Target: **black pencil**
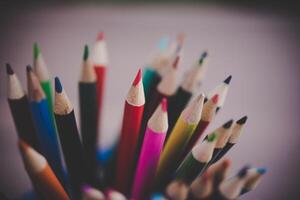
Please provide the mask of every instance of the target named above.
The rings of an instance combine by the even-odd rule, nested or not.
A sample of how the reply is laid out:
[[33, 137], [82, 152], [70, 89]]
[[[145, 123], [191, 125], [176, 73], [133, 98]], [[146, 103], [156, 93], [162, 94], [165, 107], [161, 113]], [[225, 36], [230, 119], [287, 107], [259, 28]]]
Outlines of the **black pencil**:
[[84, 161], [82, 145], [80, 139], [75, 117], [73, 106], [70, 101], [63, 88], [59, 79], [56, 76], [55, 81], [55, 100], [54, 111], [55, 117], [58, 133], [60, 140], [69, 176], [71, 187], [72, 195], [74, 199], [81, 199], [81, 186], [85, 180], [85, 174], [86, 170], [84, 166]]
[[89, 58], [88, 46], [86, 45], [84, 49], [83, 61], [82, 68], [81, 78], [79, 82], [79, 89], [80, 111], [80, 115], [81, 129], [82, 139], [84, 150], [84, 155], [86, 159], [87, 173], [87, 182], [93, 186], [97, 185], [96, 179], [97, 161], [96, 163], [97, 137], [97, 118], [98, 114], [97, 99], [97, 88], [96, 75], [92, 64]]
[[14, 72], [10, 65], [11, 64], [6, 64], [7, 76], [7, 87], [8, 85], [7, 97], [12, 116], [16, 127], [17, 132], [19, 137], [34, 148], [34, 149], [39, 150], [38, 147], [38, 143], [36, 130], [32, 116], [29, 104], [29, 101], [26, 94], [25, 93], [17, 76]]
[[237, 142], [240, 135], [243, 127], [247, 120], [247, 116], [245, 116], [240, 119], [236, 121], [236, 122], [232, 128], [232, 132], [230, 136], [228, 141], [224, 147], [214, 159], [214, 163], [221, 159]]
[[204, 61], [207, 56], [207, 51], [203, 52], [197, 64], [193, 65], [191, 69], [187, 72], [185, 77], [183, 81], [177, 90], [175, 94], [169, 101], [168, 113], [169, 121], [169, 130], [167, 136], [168, 138], [168, 136], [175, 124], [181, 112], [187, 104], [192, 96], [197, 86], [201, 81], [203, 78], [204, 71], [204, 67], [203, 65]]

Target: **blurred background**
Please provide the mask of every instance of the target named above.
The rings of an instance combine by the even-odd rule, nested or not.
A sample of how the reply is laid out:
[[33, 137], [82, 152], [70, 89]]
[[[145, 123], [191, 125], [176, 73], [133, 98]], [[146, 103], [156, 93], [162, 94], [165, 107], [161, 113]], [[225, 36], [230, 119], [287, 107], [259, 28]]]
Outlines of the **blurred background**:
[[227, 155], [233, 160], [232, 174], [245, 164], [250, 164], [257, 167], [268, 167], [268, 172], [257, 189], [241, 198], [247, 200], [299, 199], [299, 176], [300, 160], [298, 155], [299, 149], [300, 127], [299, 123], [300, 79], [299, 55], [300, 51], [300, 31], [299, 8], [295, 1], [199, 1], [193, 0], [183, 1], [157, 1], [114, 0], [109, 2], [89, 1], [9, 1], [1, 0], [0, 5], [0, 66], [0, 190], [10, 198], [15, 198], [32, 188], [29, 179], [23, 167], [16, 144], [17, 140], [15, 129], [6, 98], [6, 77], [4, 63], [10, 62], [26, 88], [25, 66], [32, 63], [32, 42], [38, 42], [52, 75], [60, 77], [78, 113], [78, 81], [84, 43], [92, 46], [99, 31], [104, 31], [109, 50], [110, 61], [104, 107], [104, 129], [102, 133], [106, 135], [102, 140], [114, 141], [119, 130], [125, 96], [138, 68], [150, 62], [160, 38], [167, 35], [174, 40], [177, 33], [184, 32], [187, 36], [184, 48], [184, 56], [179, 65], [178, 83], [184, 71], [196, 61], [203, 50], [209, 51], [207, 77], [200, 91], [206, 92], [212, 89], [231, 73], [233, 78], [225, 105], [209, 129], [212, 130], [231, 118], [237, 119], [246, 114], [249, 118], [239, 142]]

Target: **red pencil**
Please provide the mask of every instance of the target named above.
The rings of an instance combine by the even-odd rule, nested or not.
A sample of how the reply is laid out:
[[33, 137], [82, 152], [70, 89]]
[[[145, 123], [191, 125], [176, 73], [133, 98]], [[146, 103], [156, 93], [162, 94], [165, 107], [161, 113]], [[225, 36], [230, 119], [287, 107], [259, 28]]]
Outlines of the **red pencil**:
[[143, 114], [145, 100], [143, 86], [141, 78], [142, 74], [140, 69], [137, 74], [127, 95], [124, 111], [120, 142], [119, 143], [117, 154], [117, 159], [115, 185], [116, 189], [124, 194], [128, 194], [132, 181], [134, 173], [134, 161], [136, 148], [137, 146], [140, 127]]
[[100, 127], [101, 119], [102, 107], [103, 101], [104, 91], [106, 76], [106, 69], [108, 65], [109, 61], [108, 60], [107, 48], [106, 43], [104, 39], [104, 35], [103, 32], [100, 32], [97, 37], [96, 43], [95, 43], [93, 51], [93, 58], [94, 68], [96, 73], [97, 79], [97, 90], [98, 110], [98, 127]]

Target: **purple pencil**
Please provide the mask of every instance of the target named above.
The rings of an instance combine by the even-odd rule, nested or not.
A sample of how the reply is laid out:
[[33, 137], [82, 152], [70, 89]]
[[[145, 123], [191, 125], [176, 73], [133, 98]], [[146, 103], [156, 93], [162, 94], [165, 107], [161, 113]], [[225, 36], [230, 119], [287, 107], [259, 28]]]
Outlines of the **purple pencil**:
[[134, 181], [131, 194], [132, 200], [146, 199], [149, 194], [154, 179], [157, 166], [159, 160], [160, 154], [162, 150], [168, 127], [167, 102], [166, 98], [163, 98], [160, 105], [158, 107], [149, 120], [147, 125], [147, 129], [146, 129], [142, 147], [138, 162]]

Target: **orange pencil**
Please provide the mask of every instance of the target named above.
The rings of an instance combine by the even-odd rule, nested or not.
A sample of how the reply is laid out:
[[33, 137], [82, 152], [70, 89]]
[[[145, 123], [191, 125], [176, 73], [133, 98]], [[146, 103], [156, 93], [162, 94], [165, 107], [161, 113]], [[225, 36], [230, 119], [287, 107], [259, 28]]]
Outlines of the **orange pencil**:
[[45, 200], [70, 200], [70, 199], [62, 186], [53, 172], [45, 158], [31, 147], [27, 144], [21, 140], [19, 142], [19, 147], [23, 160], [25, 168], [30, 177], [31, 180], [36, 189], [38, 194], [42, 194]]

